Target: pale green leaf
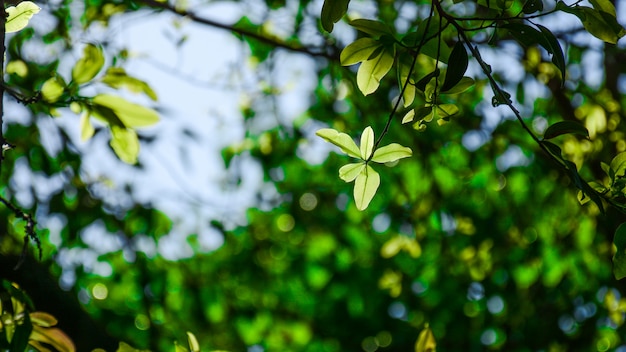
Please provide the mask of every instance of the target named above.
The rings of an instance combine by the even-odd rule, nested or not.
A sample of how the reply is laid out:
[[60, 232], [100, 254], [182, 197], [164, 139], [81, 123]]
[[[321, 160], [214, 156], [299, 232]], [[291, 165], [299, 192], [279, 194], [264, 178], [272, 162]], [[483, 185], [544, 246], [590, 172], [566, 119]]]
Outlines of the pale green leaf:
[[361, 141], [360, 148], [361, 158], [366, 161], [370, 156], [373, 150], [373, 146], [375, 141], [374, 138], [374, 133], [372, 128], [369, 125], [363, 132], [361, 136]]
[[350, 156], [357, 158], [361, 158], [359, 149], [353, 139], [348, 135], [344, 133], [341, 133], [336, 130], [328, 128], [317, 130], [316, 135], [324, 139], [328, 142], [333, 144], [339, 147], [342, 151]]
[[459, 109], [456, 105], [452, 104], [442, 104], [436, 106], [436, 112], [439, 118], [446, 118], [454, 115], [458, 113]]
[[83, 51], [83, 56], [76, 63], [72, 71], [72, 80], [78, 84], [83, 84], [93, 79], [103, 67], [105, 60], [102, 50], [102, 48], [92, 44], [87, 44]]
[[626, 169], [626, 152], [622, 152], [618, 154], [612, 159], [612, 160], [610, 164], [610, 168], [613, 172], [613, 175], [618, 176], [624, 176]]
[[402, 120], [402, 124], [405, 124], [413, 121], [415, 116], [415, 109], [411, 109], [405, 114]]
[[354, 189], [354, 197], [356, 205], [358, 210], [363, 210], [367, 208], [374, 196], [380, 184], [380, 176], [374, 169], [367, 165], [356, 178]]
[[415, 82], [409, 75], [411, 72], [412, 58], [401, 54], [397, 67], [399, 79], [399, 90], [405, 89], [402, 95], [403, 105], [405, 108], [411, 105], [414, 101], [416, 94], [416, 86]]
[[7, 17], [6, 19], [5, 30], [6, 33], [11, 33], [16, 32], [24, 28], [28, 25], [30, 19], [36, 14], [40, 11], [40, 7], [34, 3], [30, 1], [24, 1], [15, 6], [11, 6], [6, 9]]
[[139, 141], [136, 132], [131, 129], [124, 128], [117, 126], [111, 126], [111, 131], [112, 137], [110, 144], [117, 156], [123, 161], [129, 164], [136, 164], [139, 152]]
[[126, 127], [143, 127], [152, 125], [159, 121], [158, 113], [152, 109], [136, 104], [129, 102], [123, 98], [117, 96], [105, 94], [101, 94], [93, 97], [93, 103], [110, 109], [115, 113]]
[[88, 110], [87, 110], [85, 111], [84, 111], [80, 118], [80, 131], [81, 141], [85, 141], [89, 139], [94, 135], [95, 131], [95, 130], [90, 120], [90, 114]]
[[410, 157], [412, 154], [412, 150], [409, 148], [396, 143], [392, 143], [386, 146], [376, 149], [372, 161], [379, 163], [384, 163], [396, 161], [403, 158]]
[[42, 97], [46, 102], [53, 103], [57, 101], [63, 93], [65, 89], [65, 83], [61, 78], [57, 76], [58, 77], [52, 77], [45, 81], [41, 89], [41, 93]]
[[200, 352], [200, 346], [194, 334], [190, 332], [187, 332], [188, 340], [189, 345], [191, 352]]
[[350, 182], [354, 181], [357, 176], [362, 172], [366, 165], [363, 161], [359, 163], [353, 163], [347, 164], [343, 166], [339, 169], [339, 177], [346, 182]]
[[157, 96], [153, 89], [145, 82], [136, 78], [127, 75], [127, 74], [123, 68], [115, 67], [109, 67], [102, 78], [102, 82], [113, 88], [120, 89], [118, 88], [124, 87], [131, 91], [135, 93], [143, 93], [155, 101], [157, 100]]
[[381, 46], [380, 42], [374, 39], [367, 37], [357, 39], [357, 40], [345, 47], [342, 51], [340, 57], [341, 64], [344, 66], [348, 66], [364, 61], [368, 60], [373, 53]]
[[415, 348], [415, 352], [436, 352], [436, 341], [432, 332], [428, 325], [420, 332], [420, 333], [416, 342]]
[[27, 76], [28, 72], [28, 67], [24, 61], [20, 60], [13, 60], [9, 62], [8, 61], [6, 68], [6, 72], [10, 74], [15, 74], [21, 77], [23, 77]]
[[374, 92], [378, 89], [381, 80], [389, 71], [393, 65], [395, 53], [384, 50], [378, 55], [372, 59], [362, 62], [357, 73], [357, 85], [359, 89], [364, 95], [368, 95]]
[[458, 94], [464, 92], [473, 86], [475, 82], [472, 78], [465, 76], [456, 85], [444, 92], [441, 92], [441, 94], [449, 94], [447, 95]]

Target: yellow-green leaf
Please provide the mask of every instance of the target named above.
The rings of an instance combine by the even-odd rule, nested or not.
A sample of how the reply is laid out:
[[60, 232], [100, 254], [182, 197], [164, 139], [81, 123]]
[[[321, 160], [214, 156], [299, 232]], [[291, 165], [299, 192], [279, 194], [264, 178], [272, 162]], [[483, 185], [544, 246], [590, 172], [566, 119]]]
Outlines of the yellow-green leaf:
[[31, 340], [46, 344], [54, 347], [57, 351], [62, 352], [75, 352], [75, 347], [71, 339], [61, 330], [57, 328], [45, 328], [37, 325], [33, 325], [33, 329], [30, 336]]
[[357, 158], [361, 158], [359, 149], [356, 144], [350, 136], [344, 133], [341, 133], [336, 130], [328, 128], [317, 130], [316, 135], [335, 145], [339, 147], [342, 151], [350, 156]]
[[93, 97], [93, 103], [111, 109], [119, 118], [126, 127], [143, 127], [152, 125], [159, 121], [158, 113], [152, 109], [136, 104], [129, 102], [123, 98], [117, 96], [105, 94], [101, 94]]
[[345, 47], [342, 51], [340, 57], [341, 64], [344, 66], [352, 65], [370, 59], [370, 56], [381, 46], [380, 42], [369, 37], [364, 37], [357, 40]]
[[111, 131], [112, 137], [110, 144], [117, 156], [123, 161], [129, 164], [136, 164], [139, 151], [139, 141], [137, 135], [134, 130], [124, 128], [117, 126], [111, 126]]
[[415, 116], [415, 109], [411, 109], [405, 114], [402, 120], [402, 124], [405, 124], [413, 121]]
[[142, 350], [136, 349], [129, 345], [123, 342], [120, 342], [116, 351], [117, 352], [151, 352], [148, 350]]
[[463, 92], [467, 90], [473, 86], [475, 82], [474, 81], [471, 77], [467, 77], [465, 76], [456, 85], [444, 92], [441, 92], [441, 94], [449, 94], [449, 95], [462, 93]]
[[379, 163], [383, 163], [392, 162], [404, 158], [412, 156], [412, 150], [409, 148], [396, 143], [392, 143], [386, 146], [376, 149], [372, 161]]
[[136, 78], [127, 75], [127, 74], [123, 68], [115, 67], [109, 67], [102, 78], [102, 82], [113, 88], [120, 89], [118, 88], [124, 87], [133, 92], [138, 93], [143, 93], [155, 101], [157, 100], [157, 96], [153, 89], [145, 82]]
[[30, 313], [30, 318], [32, 323], [39, 326], [44, 327], [51, 327], [57, 324], [57, 320], [55, 317], [48, 313], [42, 312], [32, 312], [34, 313]]
[[362, 62], [357, 73], [357, 85], [359, 89], [364, 95], [368, 95], [376, 91], [380, 85], [380, 81], [390, 70], [393, 65], [394, 61], [395, 52], [386, 50], [382, 50], [380, 54], [373, 58]]
[[612, 160], [610, 164], [610, 168], [615, 176], [624, 176], [626, 169], [626, 152], [622, 152], [618, 154], [612, 159]]
[[436, 112], [439, 118], [446, 118], [454, 115], [458, 113], [459, 109], [456, 105], [452, 104], [442, 104], [436, 106]]
[[369, 125], [364, 131], [361, 136], [361, 141], [360, 148], [361, 158], [366, 161], [370, 156], [373, 150], [373, 146], [375, 141], [374, 138], [374, 133], [372, 128]]
[[363, 210], [367, 208], [374, 196], [380, 184], [380, 176], [374, 169], [367, 165], [356, 178], [354, 189], [354, 196], [356, 205], [358, 210]]
[[13, 60], [9, 62], [8, 61], [6, 68], [6, 72], [10, 74], [15, 74], [21, 77], [23, 77], [27, 76], [28, 72], [28, 67], [24, 61], [20, 60]]
[[188, 343], [191, 351], [194, 352], [200, 352], [200, 346], [194, 334], [190, 332], [187, 332], [188, 339]]
[[8, 33], [16, 32], [24, 28], [28, 25], [29, 20], [36, 14], [40, 11], [40, 8], [34, 3], [30, 1], [24, 1], [15, 6], [11, 6], [6, 9], [7, 16], [6, 21], [5, 28], [5, 32]]
[[359, 163], [353, 163], [347, 164], [343, 166], [339, 169], [339, 177], [346, 182], [351, 182], [355, 180], [358, 175], [362, 172], [366, 165], [363, 161]]
[[95, 132], [95, 130], [90, 120], [90, 114], [88, 110], [84, 111], [80, 118], [80, 131], [81, 141], [85, 141], [91, 138]]
[[61, 78], [57, 76], [58, 77], [52, 77], [45, 81], [41, 89], [42, 98], [47, 102], [52, 103], [56, 102], [60, 98], [63, 93], [65, 89], [65, 83]]
[[427, 325], [420, 333], [415, 346], [415, 352], [436, 352], [436, 342], [433, 334], [431, 330], [428, 325]]
[[72, 71], [72, 78], [75, 83], [80, 84], [86, 83], [94, 78], [103, 67], [105, 59], [101, 48], [92, 44], [87, 44], [83, 51], [83, 55], [80, 60], [77, 61]]

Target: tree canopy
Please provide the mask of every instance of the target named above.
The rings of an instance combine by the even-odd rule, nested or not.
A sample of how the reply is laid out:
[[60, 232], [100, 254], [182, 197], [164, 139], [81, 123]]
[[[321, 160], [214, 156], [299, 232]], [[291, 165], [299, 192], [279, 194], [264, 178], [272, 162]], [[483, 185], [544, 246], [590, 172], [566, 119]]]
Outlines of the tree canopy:
[[[3, 58], [0, 178], [0, 275], [0, 350], [5, 351], [341, 351], [626, 351], [626, 220], [626, 90], [625, 3], [606, 0], [464, 0], [442, 1], [280, 0], [225, 2], [138, 0], [59, 1], [3, 3], [8, 15], [0, 22]], [[133, 24], [166, 14], [160, 24], [172, 39], [173, 47], [154, 48], [161, 55], [188, 50], [207, 61], [227, 50], [218, 42], [194, 41], [180, 29], [190, 24], [229, 34], [242, 49], [235, 68], [215, 67], [226, 83], [209, 93], [200, 86], [192, 101], [199, 106], [226, 87], [240, 86], [237, 114], [224, 119], [211, 111], [192, 127], [182, 127], [184, 117], [169, 112], [154, 76], [140, 76], [137, 64], [152, 60], [112, 39]], [[205, 164], [221, 177], [178, 187], [189, 207], [174, 209], [159, 201], [179, 195], [161, 194], [157, 183], [161, 173], [186, 174]], [[219, 134], [238, 136], [226, 145], [215, 144], [199, 156], [185, 148]], [[183, 168], [153, 167], [145, 152], [150, 150], [160, 162], [176, 158]], [[212, 80], [183, 74], [184, 62], [170, 78], [211, 85]], [[310, 85], [302, 77], [285, 77], [294, 66], [314, 77]], [[198, 195], [210, 189], [208, 201]]]

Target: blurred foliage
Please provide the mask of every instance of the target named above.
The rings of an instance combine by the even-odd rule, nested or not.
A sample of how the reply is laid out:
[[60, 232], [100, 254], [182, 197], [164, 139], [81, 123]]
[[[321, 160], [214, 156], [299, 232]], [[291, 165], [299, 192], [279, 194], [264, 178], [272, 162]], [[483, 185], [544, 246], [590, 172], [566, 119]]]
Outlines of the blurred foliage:
[[[69, 77], [59, 73], [59, 55], [35, 59], [23, 53], [30, 43], [59, 46], [69, 53], [77, 43], [71, 33], [105, 25], [114, 17], [141, 10], [172, 12], [203, 24], [217, 26], [196, 16], [186, 2], [88, 0], [48, 2], [43, 9], [57, 20], [45, 33], [28, 27], [8, 38], [4, 91], [29, 109], [28, 119], [4, 121], [4, 139], [15, 147], [3, 153], [0, 195], [36, 219], [59, 218], [64, 225], [57, 237], [44, 228], [37, 229], [43, 253], [41, 262], [32, 256], [37, 249], [31, 247], [22, 267], [13, 270], [24, 248], [24, 219], [10, 207], [0, 207], [0, 278], [3, 282], [0, 349], [20, 352], [37, 335], [32, 348], [87, 351], [171, 351], [174, 341], [176, 350], [283, 351], [548, 351], [623, 351], [626, 347], [626, 291], [624, 266], [612, 267], [611, 258], [623, 264], [626, 241], [612, 236], [624, 221], [624, 128], [626, 52], [618, 40], [624, 34], [609, 0], [592, 0], [592, 7], [537, 0], [428, 2], [370, 1], [377, 22], [360, 20], [345, 1], [326, 0], [321, 9], [306, 1], [266, 1], [266, 15], [297, 7], [288, 33], [274, 34], [270, 26], [245, 16], [228, 28], [248, 46], [252, 62], [260, 69], [273, 65], [275, 51], [286, 49], [315, 58], [312, 67], [318, 78], [307, 112], [293, 123], [247, 129], [244, 142], [222, 151], [227, 165], [240, 154], [249, 154], [262, 166], [265, 180], [273, 184], [280, 195], [268, 202], [259, 189], [257, 207], [248, 210], [247, 225], [231, 228], [215, 221], [205, 225], [225, 242], [210, 252], [201, 250], [196, 233], [187, 237], [195, 255], [178, 261], [140, 251], [135, 243], [144, 237], [157, 242], [171, 231], [173, 222], [165, 212], [133, 198], [133, 184], [123, 185], [131, 201], [111, 203], [98, 190], [107, 180], [91, 180], [83, 171], [82, 158], [66, 128], [41, 124], [65, 108], [84, 114], [75, 120], [84, 139], [109, 130], [112, 150], [122, 160], [141, 170], [139, 143], [151, 143], [137, 128], [156, 123], [156, 111], [103, 92], [92, 96], [88, 88], [127, 89], [156, 101], [151, 85], [125, 72], [126, 51], [95, 44], [82, 44]], [[324, 127], [355, 136], [370, 128], [354, 153], [364, 164], [375, 159], [377, 146], [384, 136], [404, 158], [377, 165], [377, 196], [353, 201], [351, 188], [338, 178], [338, 170], [348, 161], [344, 155], [330, 151], [322, 166], [306, 160], [305, 151], [322, 153], [315, 132]], [[109, 274], [98, 274], [84, 266], [67, 268], [57, 261], [60, 251], [89, 252], [81, 233], [95, 224], [122, 241], [121, 248], [98, 255], [97, 263], [111, 269]], [[270, 86], [241, 111], [247, 126], [263, 118], [262, 103], [280, 91]], [[32, 174], [29, 201], [17, 197], [17, 172], [25, 166]], [[603, 57], [602, 67], [596, 68], [602, 84], [591, 84], [585, 58], [591, 54]], [[317, 48], [300, 39], [312, 23], [323, 35], [323, 44]], [[565, 17], [579, 21], [577, 30], [554, 30], [544, 27]], [[67, 294], [56, 285], [64, 271], [71, 271], [75, 279]], [[36, 181], [59, 180], [60, 186], [46, 193], [35, 187]], [[501, 57], [524, 69], [522, 78], [507, 74], [507, 65]], [[53, 152], [42, 140], [52, 134], [64, 142]], [[339, 39], [341, 30], [353, 36], [354, 40]], [[103, 123], [92, 127], [90, 115]], [[433, 120], [442, 122], [424, 129]], [[517, 121], [512, 106], [520, 111]], [[361, 62], [359, 68], [344, 67]]]

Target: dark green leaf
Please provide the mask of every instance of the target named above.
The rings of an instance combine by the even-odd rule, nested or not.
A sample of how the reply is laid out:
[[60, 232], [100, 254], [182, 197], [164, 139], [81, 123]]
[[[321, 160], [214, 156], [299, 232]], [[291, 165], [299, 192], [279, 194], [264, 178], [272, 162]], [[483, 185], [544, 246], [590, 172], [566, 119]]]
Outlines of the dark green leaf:
[[564, 78], [566, 71], [566, 64], [564, 54], [561, 46], [557, 39], [551, 31], [545, 27], [541, 25], [537, 24], [537, 26], [540, 30], [544, 40], [543, 40], [538, 43], [552, 55], [552, 61], [555, 65], [561, 72], [562, 78]]
[[427, 84], [431, 81], [433, 77], [438, 77], [440, 72], [440, 71], [437, 67], [435, 70], [421, 79], [416, 83], [416, 87], [421, 91], [425, 91]]
[[455, 45], [450, 55], [448, 63], [448, 67], [446, 75], [441, 90], [443, 92], [445, 92], [453, 87], [460, 82], [467, 69], [468, 65], [468, 56], [464, 46], [462, 42], [458, 41]]
[[350, 0], [325, 0], [322, 9], [321, 16], [322, 28], [328, 32], [332, 32], [335, 23], [339, 21], [343, 17], [347, 11], [348, 5]]
[[584, 136], [588, 138], [589, 134], [588, 130], [581, 124], [576, 122], [570, 121], [561, 121], [552, 125], [547, 128], [544, 134], [544, 139], [550, 139], [565, 134], [576, 134]]
[[617, 280], [623, 279], [626, 275], [626, 223], [621, 223], [617, 229], [614, 235], [613, 243], [616, 247], [616, 251], [613, 257], [613, 271], [614, 275]]
[[526, 14], [531, 14], [543, 10], [543, 1], [541, 0], [528, 0], [524, 5], [523, 9], [522, 11]]
[[349, 24], [355, 28], [360, 31], [371, 35], [375, 37], [379, 37], [386, 34], [388, 35], [392, 35], [392, 32], [388, 25], [382, 22], [366, 19], [357, 19], [349, 22]]

